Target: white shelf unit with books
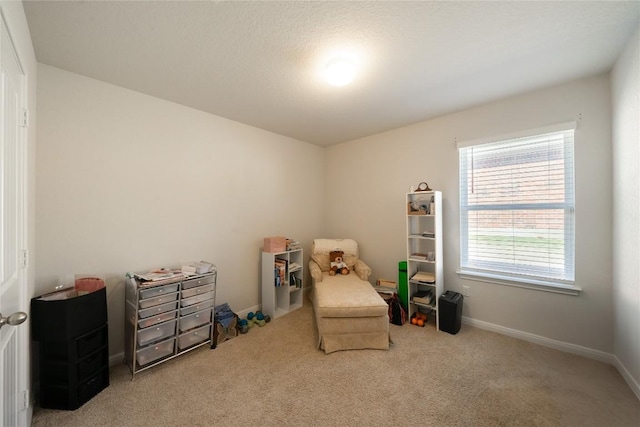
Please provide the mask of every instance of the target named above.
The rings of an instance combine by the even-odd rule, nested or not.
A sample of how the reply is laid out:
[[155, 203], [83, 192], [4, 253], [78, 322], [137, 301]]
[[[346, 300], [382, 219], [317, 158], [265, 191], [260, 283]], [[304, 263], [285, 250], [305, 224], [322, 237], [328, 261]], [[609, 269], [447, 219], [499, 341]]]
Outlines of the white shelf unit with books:
[[406, 194], [406, 215], [407, 255], [408, 301], [402, 301], [408, 309], [408, 319], [418, 311], [429, 315], [429, 325], [433, 318], [437, 330], [439, 330], [438, 317], [438, 301], [440, 296], [444, 291], [443, 260], [442, 193], [438, 191], [414, 191]]
[[296, 249], [294, 250], [273, 253], [269, 252], [262, 252], [262, 312], [274, 318], [280, 317], [294, 310], [301, 308], [303, 304], [303, 278], [304, 274], [303, 263], [303, 249]]

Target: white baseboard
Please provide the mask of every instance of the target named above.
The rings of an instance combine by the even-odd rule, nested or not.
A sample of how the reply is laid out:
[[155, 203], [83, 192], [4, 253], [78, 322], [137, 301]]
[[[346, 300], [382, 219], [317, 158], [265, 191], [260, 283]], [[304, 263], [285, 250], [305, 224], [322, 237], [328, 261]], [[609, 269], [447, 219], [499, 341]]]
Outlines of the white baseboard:
[[613, 366], [615, 367], [625, 380], [638, 399], [640, 401], [640, 384], [633, 377], [630, 373], [618, 358], [614, 354], [613, 359]]
[[614, 365], [614, 358], [612, 354], [573, 344], [559, 341], [533, 334], [482, 321], [467, 317], [462, 317], [462, 322], [471, 326], [509, 336], [544, 346], [593, 359], [609, 364]]
[[614, 366], [624, 379], [636, 397], [640, 400], [640, 385], [638, 382], [615, 355], [581, 346], [563, 342], [532, 334], [508, 328], [498, 325], [466, 317], [462, 317], [462, 322], [465, 324], [519, 339], [573, 354], [600, 361]]
[[261, 310], [261, 305], [256, 305], [241, 311], [235, 312], [239, 318], [246, 318], [247, 314], [250, 312], [256, 313], [257, 311]]
[[[246, 309], [236, 312], [235, 313], [237, 314], [239, 318], [246, 318], [247, 314], [250, 312], [254, 312], [254, 313], [260, 310], [261, 310], [261, 305], [256, 305]], [[307, 296], [310, 291], [310, 287], [304, 287], [303, 290], [303, 299]]]

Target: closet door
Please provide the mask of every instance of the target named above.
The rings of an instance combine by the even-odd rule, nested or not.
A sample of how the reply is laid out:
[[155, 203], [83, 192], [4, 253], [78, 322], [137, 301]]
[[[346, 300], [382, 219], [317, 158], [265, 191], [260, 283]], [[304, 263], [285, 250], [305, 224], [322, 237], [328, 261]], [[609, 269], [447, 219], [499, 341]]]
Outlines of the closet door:
[[25, 242], [26, 168], [23, 120], [24, 90], [24, 75], [3, 18], [0, 18], [0, 60], [1, 64], [0, 89], [1, 96], [0, 105], [0, 244], [0, 344], [0, 426], [19, 426], [26, 425], [25, 410], [28, 402], [27, 389], [27, 365], [29, 361], [26, 342], [27, 336], [27, 326], [24, 322], [26, 315], [20, 312], [26, 311], [26, 261]]

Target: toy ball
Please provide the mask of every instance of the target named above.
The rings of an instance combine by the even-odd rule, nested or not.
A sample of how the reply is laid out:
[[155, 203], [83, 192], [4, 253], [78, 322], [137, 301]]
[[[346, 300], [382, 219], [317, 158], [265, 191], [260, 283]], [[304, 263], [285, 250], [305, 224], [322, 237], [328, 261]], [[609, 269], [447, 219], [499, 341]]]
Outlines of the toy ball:
[[264, 319], [266, 323], [268, 323], [272, 320], [271, 319], [270, 315], [264, 315]]
[[238, 323], [239, 323], [239, 326], [247, 326], [247, 322], [248, 323], [246, 319], [240, 319]]
[[264, 316], [265, 317], [263, 313], [262, 312], [258, 312], [256, 315], [256, 318], [259, 320], [264, 320]]
[[249, 312], [247, 315], [247, 319], [250, 320], [252, 320], [254, 316], [255, 316], [253, 312]]

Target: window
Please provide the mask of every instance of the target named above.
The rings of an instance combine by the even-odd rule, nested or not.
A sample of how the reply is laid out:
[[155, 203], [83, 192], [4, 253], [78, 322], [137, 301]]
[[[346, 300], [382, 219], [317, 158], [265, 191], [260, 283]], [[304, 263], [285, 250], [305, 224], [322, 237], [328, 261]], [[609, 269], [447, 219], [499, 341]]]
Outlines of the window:
[[574, 176], [573, 163], [574, 127], [566, 124], [516, 137], [495, 142], [475, 143], [459, 147], [460, 187], [460, 233], [461, 237], [460, 272], [462, 277], [492, 279], [500, 283], [551, 290], [556, 292], [575, 293], [580, 290], [574, 287]]

